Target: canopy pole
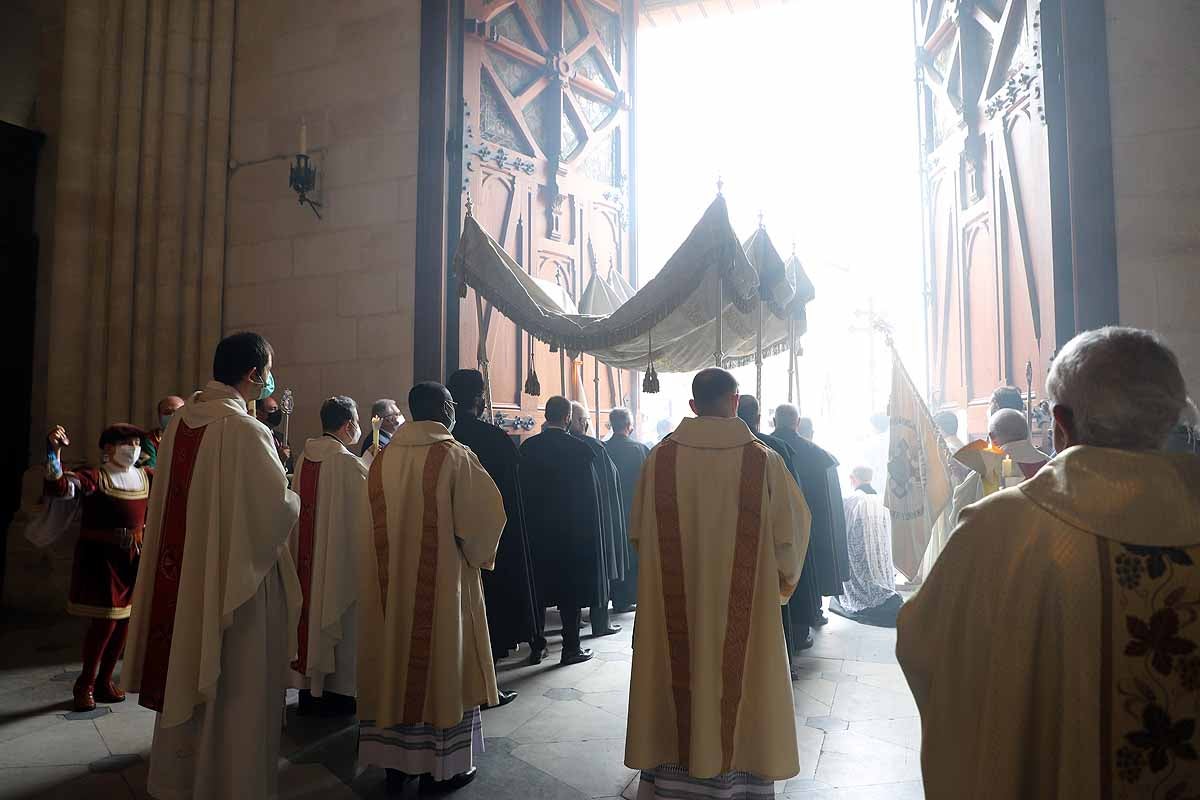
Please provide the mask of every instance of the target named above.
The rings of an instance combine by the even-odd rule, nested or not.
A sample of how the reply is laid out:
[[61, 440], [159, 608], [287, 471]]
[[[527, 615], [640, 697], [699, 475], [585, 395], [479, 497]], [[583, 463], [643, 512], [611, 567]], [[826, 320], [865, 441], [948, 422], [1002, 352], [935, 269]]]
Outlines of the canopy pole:
[[599, 360], [594, 355], [594, 386], [595, 408], [595, 437], [598, 441], [601, 437], [600, 428], [600, 395]]
[[716, 335], [714, 355], [714, 363], [716, 367], [721, 367], [723, 360], [723, 310], [724, 306], [723, 293], [723, 276], [718, 272], [716, 276]]
[[757, 309], [757, 320], [756, 343], [755, 361], [756, 367], [756, 397], [761, 405], [763, 401], [762, 394], [763, 360], [762, 352], [763, 338], [763, 303], [760, 297]]
[[488, 325], [483, 312], [481, 295], [476, 291], [475, 296], [476, 302], [478, 335], [477, 358], [479, 368], [483, 378], [484, 386], [485, 411], [487, 420], [491, 421], [494, 417], [489, 369], [486, 346], [487, 329]]
[[789, 404], [793, 403], [794, 399], [794, 389], [799, 388], [795, 384], [796, 377], [794, 320], [790, 319], [788, 321], [788, 388], [787, 399]]
[[565, 352], [560, 348], [559, 352], [560, 354], [560, 396], [567, 397], [567, 391], [565, 375]]

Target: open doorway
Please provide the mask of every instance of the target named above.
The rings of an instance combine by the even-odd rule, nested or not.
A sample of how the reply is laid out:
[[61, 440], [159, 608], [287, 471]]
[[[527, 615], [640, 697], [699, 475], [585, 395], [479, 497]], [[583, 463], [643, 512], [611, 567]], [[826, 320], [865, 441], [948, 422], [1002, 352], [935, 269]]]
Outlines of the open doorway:
[[[808, 329], [798, 363], [800, 412], [814, 420], [817, 441], [849, 465], [870, 435], [869, 416], [886, 410], [891, 354], [870, 320], [877, 316], [893, 328], [896, 346], [914, 378], [923, 385], [925, 362], [917, 97], [914, 87], [911, 8], [903, 3], [877, 2], [865, 4], [784, 4], [729, 13], [692, 14], [682, 22], [664, 14], [644, 15], [638, 30], [635, 134], [639, 279], [648, 280], [684, 238], [721, 183], [735, 230], [745, 239], [761, 222], [784, 259], [794, 250], [816, 288], [816, 299], [807, 306]], [[663, 375], [663, 393], [642, 397], [643, 430], [655, 431], [661, 419], [672, 425], [688, 414], [689, 375]], [[762, 405], [765, 412], [788, 400], [787, 356], [781, 354], [765, 360]], [[755, 391], [754, 365], [736, 370], [744, 392]]]

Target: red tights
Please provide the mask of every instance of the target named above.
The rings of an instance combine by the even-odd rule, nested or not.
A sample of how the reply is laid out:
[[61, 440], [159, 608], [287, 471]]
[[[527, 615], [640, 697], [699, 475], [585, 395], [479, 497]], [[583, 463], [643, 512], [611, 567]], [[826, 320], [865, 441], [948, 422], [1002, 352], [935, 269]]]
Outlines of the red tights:
[[107, 619], [93, 619], [85, 636], [83, 648], [83, 668], [78, 682], [80, 685], [93, 686], [98, 682], [102, 686], [107, 686], [110, 681], [117, 662], [120, 658], [124, 649], [128, 627], [128, 619], [113, 620]]

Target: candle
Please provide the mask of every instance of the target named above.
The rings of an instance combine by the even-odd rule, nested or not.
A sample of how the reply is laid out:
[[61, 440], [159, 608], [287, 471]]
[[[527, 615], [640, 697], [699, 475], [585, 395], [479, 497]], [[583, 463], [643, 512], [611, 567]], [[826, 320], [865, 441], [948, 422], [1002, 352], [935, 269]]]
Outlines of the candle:
[[373, 444], [376, 455], [378, 455], [380, 442], [380, 431], [382, 420], [379, 416], [373, 416], [371, 420], [373, 431]]
[[302, 120], [300, 128], [299, 141], [299, 154], [303, 155], [307, 155], [307, 134], [306, 123]]

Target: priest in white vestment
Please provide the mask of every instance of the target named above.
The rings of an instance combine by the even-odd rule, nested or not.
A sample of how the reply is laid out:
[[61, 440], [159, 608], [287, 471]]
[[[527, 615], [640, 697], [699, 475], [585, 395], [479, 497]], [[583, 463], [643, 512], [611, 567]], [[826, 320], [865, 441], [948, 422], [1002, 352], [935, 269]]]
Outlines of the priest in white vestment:
[[266, 340], [254, 333], [238, 333], [224, 339], [217, 347], [212, 380], [175, 413], [158, 452], [156, 479], [151, 493], [141, 564], [136, 586], [122, 684], [127, 690], [140, 693], [139, 704], [157, 711], [147, 784], [150, 795], [161, 800], [184, 798], [271, 798], [276, 792], [281, 720], [288, 662], [296, 651], [295, 636], [302, 596], [287, 541], [299, 511], [299, 497], [290, 490], [269, 429], [247, 412], [247, 402], [267, 397], [273, 390], [272, 351]]
[[[1027, 420], [1024, 414], [1013, 409], [1004, 408], [996, 411], [988, 418], [989, 441], [994, 448], [999, 448], [1012, 463], [1016, 482], [1033, 477], [1049, 460], [1049, 456], [1036, 448], [1031, 442]], [[986, 493], [982, 474], [974, 470], [954, 490], [950, 519], [951, 529], [959, 523], [962, 510], [984, 498]]]
[[413, 421], [401, 426], [370, 467], [368, 482], [371, 525], [360, 547], [358, 690], [359, 765], [386, 768], [389, 791], [402, 791], [414, 777], [436, 790], [460, 789], [476, 775], [475, 758], [484, 748], [479, 707], [497, 705], [498, 695], [479, 570], [492, 569], [506, 519], [501, 493], [471, 450], [451, 436], [456, 408], [448, 391], [438, 383], [421, 383], [412, 388], [408, 400]]
[[688, 419], [652, 451], [644, 466], [633, 505], [630, 538], [639, 555], [639, 606], [635, 629], [625, 764], [641, 771], [639, 799], [698, 796], [723, 800], [774, 797], [774, 782], [797, 775], [799, 766], [789, 662], [779, 608], [797, 587], [808, 544], [810, 516], [803, 494], [779, 456], [760, 442], [737, 416], [738, 394], [736, 379], [723, 369], [706, 369], [694, 378], [692, 408], [699, 417]]
[[1162, 449], [1186, 399], [1185, 385], [1174, 354], [1152, 333], [1129, 328], [1104, 328], [1076, 336], [1055, 357], [1046, 384], [1054, 420], [1055, 458], [1024, 484], [995, 493], [963, 511], [961, 523], [922, 589], [899, 613], [897, 655], [921, 713], [923, 786], [928, 800], [1015, 800], [1027, 798], [1179, 798], [1200, 796], [1200, 538], [1200, 461], [1196, 456], [1169, 454]]
[[830, 610], [855, 621], [881, 627], [895, 627], [896, 617], [903, 601], [895, 588], [895, 568], [892, 553], [891, 515], [873, 486], [873, 472], [868, 466], [857, 466], [851, 472], [852, 494], [843, 500], [851, 578], [843, 583], [843, 593], [830, 602]]
[[300, 515], [289, 542], [304, 596], [298, 631], [298, 652], [291, 671], [292, 685], [300, 690], [299, 713], [332, 716], [353, 715], [356, 677], [357, 627], [355, 603], [359, 592], [357, 563], [358, 545], [368, 530], [367, 467], [350, 451], [362, 435], [356, 403], [347, 396], [335, 396], [324, 401], [320, 410], [323, 435], [306, 442], [293, 483], [301, 497]]

